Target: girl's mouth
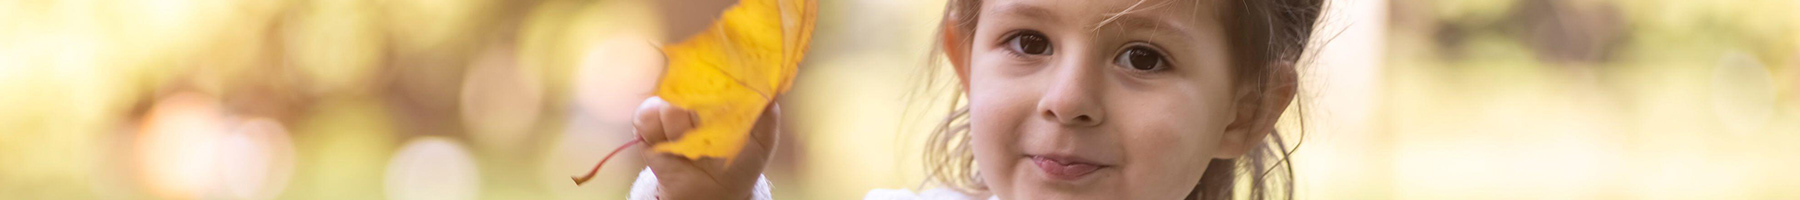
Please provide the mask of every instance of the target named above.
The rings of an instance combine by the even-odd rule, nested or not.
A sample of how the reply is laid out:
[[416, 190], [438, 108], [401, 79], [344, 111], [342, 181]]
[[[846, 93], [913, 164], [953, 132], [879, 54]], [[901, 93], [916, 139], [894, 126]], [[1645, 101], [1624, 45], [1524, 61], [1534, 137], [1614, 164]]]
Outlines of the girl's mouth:
[[1075, 180], [1103, 168], [1109, 166], [1097, 164], [1076, 158], [1061, 156], [1050, 156], [1030, 155], [1029, 157], [1037, 167], [1045, 173], [1050, 178], [1058, 180]]

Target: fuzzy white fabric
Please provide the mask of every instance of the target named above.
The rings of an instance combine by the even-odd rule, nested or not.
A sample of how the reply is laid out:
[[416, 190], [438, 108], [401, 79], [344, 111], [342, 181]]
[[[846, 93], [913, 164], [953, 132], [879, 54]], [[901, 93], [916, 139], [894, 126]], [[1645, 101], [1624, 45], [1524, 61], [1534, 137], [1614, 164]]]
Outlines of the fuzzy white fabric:
[[[976, 197], [949, 189], [939, 188], [926, 190], [916, 194], [909, 190], [901, 189], [878, 189], [872, 190], [864, 196], [864, 200], [968, 200], [977, 199]], [[998, 198], [989, 196], [988, 200], [998, 200]]]
[[[865, 196], [864, 200], [972, 200], [978, 198], [963, 193], [948, 189], [938, 188], [928, 190], [918, 193], [903, 189], [877, 189], [869, 191]], [[639, 173], [638, 177], [634, 182], [627, 199], [634, 200], [658, 200], [657, 196], [659, 187], [659, 182], [651, 169], [647, 167]], [[760, 176], [753, 190], [751, 200], [772, 200], [771, 185], [766, 176]], [[998, 198], [989, 196], [988, 200], [998, 200]]]
[[[652, 170], [647, 167], [639, 173], [638, 177], [634, 182], [628, 197], [629, 200], [658, 200], [657, 194], [659, 193], [659, 182]], [[771, 185], [766, 176], [759, 176], [758, 180], [752, 192], [751, 200], [772, 200]]]

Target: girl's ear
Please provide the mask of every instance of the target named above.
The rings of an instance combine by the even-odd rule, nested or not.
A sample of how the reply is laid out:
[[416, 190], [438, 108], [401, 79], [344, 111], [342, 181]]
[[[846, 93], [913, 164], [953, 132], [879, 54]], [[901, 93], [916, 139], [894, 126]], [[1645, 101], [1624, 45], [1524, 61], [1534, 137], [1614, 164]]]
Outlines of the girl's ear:
[[963, 92], [969, 90], [969, 49], [970, 43], [965, 41], [969, 37], [965, 31], [957, 28], [963, 26], [953, 19], [957, 17], [945, 17], [941, 29], [941, 47], [952, 65], [960, 81]]
[[1292, 62], [1281, 62], [1272, 64], [1270, 73], [1264, 74], [1265, 78], [1263, 83], [1247, 82], [1236, 87], [1234, 105], [1235, 112], [1232, 122], [1226, 126], [1219, 148], [1213, 157], [1224, 159], [1239, 158], [1262, 142], [1264, 138], [1274, 130], [1275, 123], [1295, 96], [1297, 91], [1297, 76]]

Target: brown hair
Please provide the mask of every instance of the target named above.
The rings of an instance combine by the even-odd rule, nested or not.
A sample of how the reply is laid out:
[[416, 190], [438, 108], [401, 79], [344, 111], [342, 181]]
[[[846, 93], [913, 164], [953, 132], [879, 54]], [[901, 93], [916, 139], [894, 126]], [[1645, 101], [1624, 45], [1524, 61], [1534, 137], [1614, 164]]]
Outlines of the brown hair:
[[[1225, 0], [1221, 7], [1232, 53], [1236, 84], [1254, 84], [1266, 86], [1274, 67], [1297, 67], [1308, 47], [1312, 34], [1324, 8], [1324, 0]], [[1292, 152], [1278, 132], [1269, 135], [1264, 142], [1238, 159], [1212, 159], [1195, 188], [1186, 199], [1231, 199], [1242, 186], [1250, 199], [1293, 199], [1292, 163], [1287, 159]], [[970, 139], [968, 118], [969, 110], [961, 87], [948, 87], [953, 89], [955, 97], [944, 99], [949, 101], [950, 115], [937, 124], [926, 143], [924, 158], [929, 183], [935, 181], [945, 187], [972, 194], [986, 194], [987, 189], [976, 169]], [[981, 0], [950, 0], [944, 14], [945, 24], [939, 34], [956, 34], [963, 41], [951, 41], [968, 44], [978, 19], [976, 13], [980, 8]], [[941, 41], [930, 56], [933, 64], [942, 60], [944, 48]], [[937, 71], [928, 71], [927, 82], [936, 83], [930, 75]], [[1297, 110], [1303, 110], [1305, 105], [1298, 105]], [[926, 70], [941, 70], [937, 66]], [[1240, 180], [1248, 182], [1239, 185]]]

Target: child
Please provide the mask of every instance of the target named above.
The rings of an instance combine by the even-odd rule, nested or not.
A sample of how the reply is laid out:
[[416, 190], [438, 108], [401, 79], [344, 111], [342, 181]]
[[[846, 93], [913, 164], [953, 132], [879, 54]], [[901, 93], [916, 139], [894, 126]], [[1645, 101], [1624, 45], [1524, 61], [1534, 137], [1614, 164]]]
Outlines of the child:
[[[875, 190], [866, 199], [946, 198], [953, 199], [1227, 199], [1240, 196], [1255, 198], [1291, 198], [1289, 185], [1263, 178], [1269, 148], [1282, 148], [1279, 135], [1273, 135], [1275, 122], [1293, 99], [1297, 89], [1295, 68], [1323, 7], [1323, 0], [951, 0], [943, 21], [941, 51], [955, 69], [965, 101], [932, 136], [926, 157], [933, 181], [946, 187], [915, 194], [896, 190]], [[772, 105], [752, 132], [753, 140], [730, 167], [711, 159], [692, 161], [673, 155], [645, 151], [648, 165], [633, 190], [633, 199], [768, 199], [767, 183], [758, 178], [777, 135], [773, 130], [780, 111]], [[650, 146], [676, 138], [695, 123], [687, 112], [652, 97], [639, 108], [634, 127]], [[1249, 196], [1232, 194], [1240, 178], [1249, 181]]]

